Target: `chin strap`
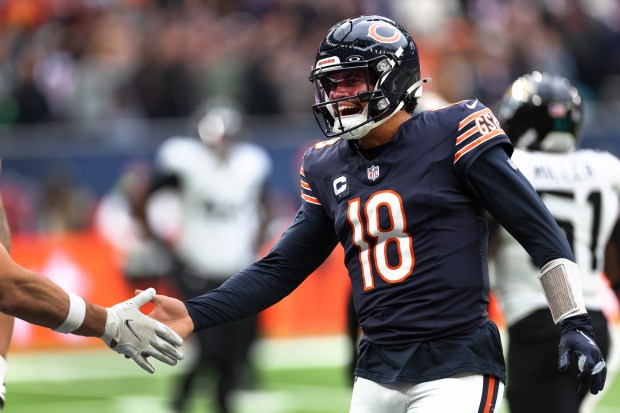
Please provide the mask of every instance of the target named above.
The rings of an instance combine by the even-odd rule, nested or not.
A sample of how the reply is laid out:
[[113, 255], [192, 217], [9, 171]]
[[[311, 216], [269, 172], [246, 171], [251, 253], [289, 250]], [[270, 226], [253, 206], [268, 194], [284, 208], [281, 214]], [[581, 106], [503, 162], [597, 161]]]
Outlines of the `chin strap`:
[[[369, 132], [373, 129], [380, 125], [384, 123], [392, 117], [399, 111], [401, 110], [404, 105], [404, 102], [401, 102], [393, 112], [381, 120], [376, 122], [374, 121], [370, 122], [350, 131], [343, 134], [340, 136], [344, 139], [349, 140], [361, 139]], [[367, 111], [367, 106], [361, 115], [354, 115], [356, 116], [364, 116], [363, 113]]]

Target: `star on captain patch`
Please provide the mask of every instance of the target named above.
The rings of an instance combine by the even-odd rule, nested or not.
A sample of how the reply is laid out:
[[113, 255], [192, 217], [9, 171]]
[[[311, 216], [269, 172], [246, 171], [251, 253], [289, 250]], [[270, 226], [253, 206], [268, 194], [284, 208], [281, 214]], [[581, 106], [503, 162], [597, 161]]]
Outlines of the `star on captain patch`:
[[370, 166], [372, 167], [367, 168], [367, 176], [369, 180], [374, 181], [378, 178], [379, 178], [380, 172], [379, 170], [379, 166], [375, 165]]

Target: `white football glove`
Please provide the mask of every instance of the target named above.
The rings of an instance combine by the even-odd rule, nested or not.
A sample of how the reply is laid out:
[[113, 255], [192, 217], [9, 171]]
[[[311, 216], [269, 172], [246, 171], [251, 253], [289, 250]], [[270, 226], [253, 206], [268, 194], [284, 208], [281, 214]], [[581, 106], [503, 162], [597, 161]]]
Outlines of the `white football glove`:
[[156, 293], [152, 287], [132, 298], [107, 309], [107, 317], [104, 335], [100, 337], [111, 349], [132, 359], [146, 371], [152, 374], [155, 370], [146, 357], [151, 356], [158, 360], [171, 366], [176, 365], [178, 360], [182, 360], [185, 355], [178, 349], [183, 343], [182, 338], [172, 330], [163, 324], [148, 317], [139, 311], [140, 307], [154, 298]]

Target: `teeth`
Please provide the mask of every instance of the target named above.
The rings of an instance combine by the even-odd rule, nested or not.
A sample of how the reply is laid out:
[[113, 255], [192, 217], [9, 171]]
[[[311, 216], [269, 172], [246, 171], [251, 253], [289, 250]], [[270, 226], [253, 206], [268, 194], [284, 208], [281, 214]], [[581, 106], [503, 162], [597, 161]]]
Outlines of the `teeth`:
[[[357, 114], [360, 112], [360, 108], [358, 106], [354, 105], [344, 105], [340, 104], [339, 106], [338, 104], [338, 111], [343, 117], [345, 113], [349, 112], [348, 115]], [[350, 112], [354, 112], [355, 113], [350, 113]]]

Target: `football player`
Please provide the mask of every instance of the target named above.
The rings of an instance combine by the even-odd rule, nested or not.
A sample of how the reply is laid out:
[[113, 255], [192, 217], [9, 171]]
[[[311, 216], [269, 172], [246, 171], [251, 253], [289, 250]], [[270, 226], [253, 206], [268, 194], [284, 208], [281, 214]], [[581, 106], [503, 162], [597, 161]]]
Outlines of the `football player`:
[[[604, 356], [608, 355], [610, 335], [597, 291], [604, 267], [606, 247], [618, 220], [620, 185], [620, 160], [608, 152], [577, 149], [582, 115], [582, 104], [580, 95], [567, 79], [554, 74], [534, 72], [519, 78], [508, 88], [498, 113], [500, 123], [516, 148], [512, 158], [522, 173], [532, 184], [559, 225], [564, 231], [575, 257], [580, 278], [574, 281], [581, 284], [585, 306], [591, 319], [596, 341]], [[555, 325], [547, 308], [547, 299], [534, 279], [538, 269], [518, 242], [504, 228], [498, 227], [492, 234], [490, 250], [495, 259], [495, 282], [493, 288], [500, 301], [509, 334], [507, 399], [512, 413], [577, 413], [585, 394], [576, 392], [579, 383], [577, 379], [578, 365], [573, 364], [566, 369], [566, 359], [562, 359], [559, 372], [553, 358], [562, 329]], [[620, 274], [611, 267], [606, 272], [613, 280], [620, 280]], [[612, 248], [606, 251], [617, 254]]]
[[344, 248], [358, 318], [362, 332], [350, 413], [414, 412], [490, 412], [499, 410], [506, 376], [500, 333], [488, 316], [487, 210], [527, 249], [536, 266], [555, 323], [559, 324], [562, 367], [571, 355], [579, 355], [581, 391], [600, 392], [607, 376], [603, 355], [595, 343], [591, 322], [584, 306], [577, 267], [567, 239], [530, 184], [511, 161], [512, 146], [493, 113], [475, 98], [411, 116], [427, 80], [421, 77], [419, 51], [411, 36], [396, 22], [380, 16], [360, 16], [341, 21], [331, 28], [321, 43], [310, 76], [317, 94], [313, 111], [327, 139], [306, 150], [301, 168], [301, 205], [296, 218], [267, 256], [244, 269], [217, 289], [184, 302], [158, 295], [154, 316], [185, 337], [197, 330], [237, 320], [269, 307], [293, 291], [341, 243]]
[[[161, 239], [174, 238], [168, 242], [179, 268], [171, 272], [172, 281], [184, 298], [188, 299], [214, 289], [253, 261], [262, 242], [269, 215], [265, 199], [266, 182], [272, 170], [271, 158], [261, 146], [240, 140], [243, 123], [243, 113], [237, 102], [226, 96], [215, 95], [208, 99], [204, 110], [196, 115], [196, 136], [174, 136], [163, 142], [155, 157], [155, 168], [157, 175], [151, 186], [151, 205], [156, 205], [160, 189], [177, 198], [180, 211], [178, 222], [171, 227], [176, 236], [168, 237], [162, 232]], [[257, 317], [251, 316], [241, 321], [196, 333], [198, 355], [179, 379], [174, 392], [173, 407], [176, 412], [186, 412], [198, 373], [215, 373], [216, 385], [213, 390], [217, 413], [231, 412], [231, 393], [241, 385], [251, 380], [249, 354], [257, 332]], [[149, 224], [154, 234], [161, 225], [162, 214], [150, 213]]]

